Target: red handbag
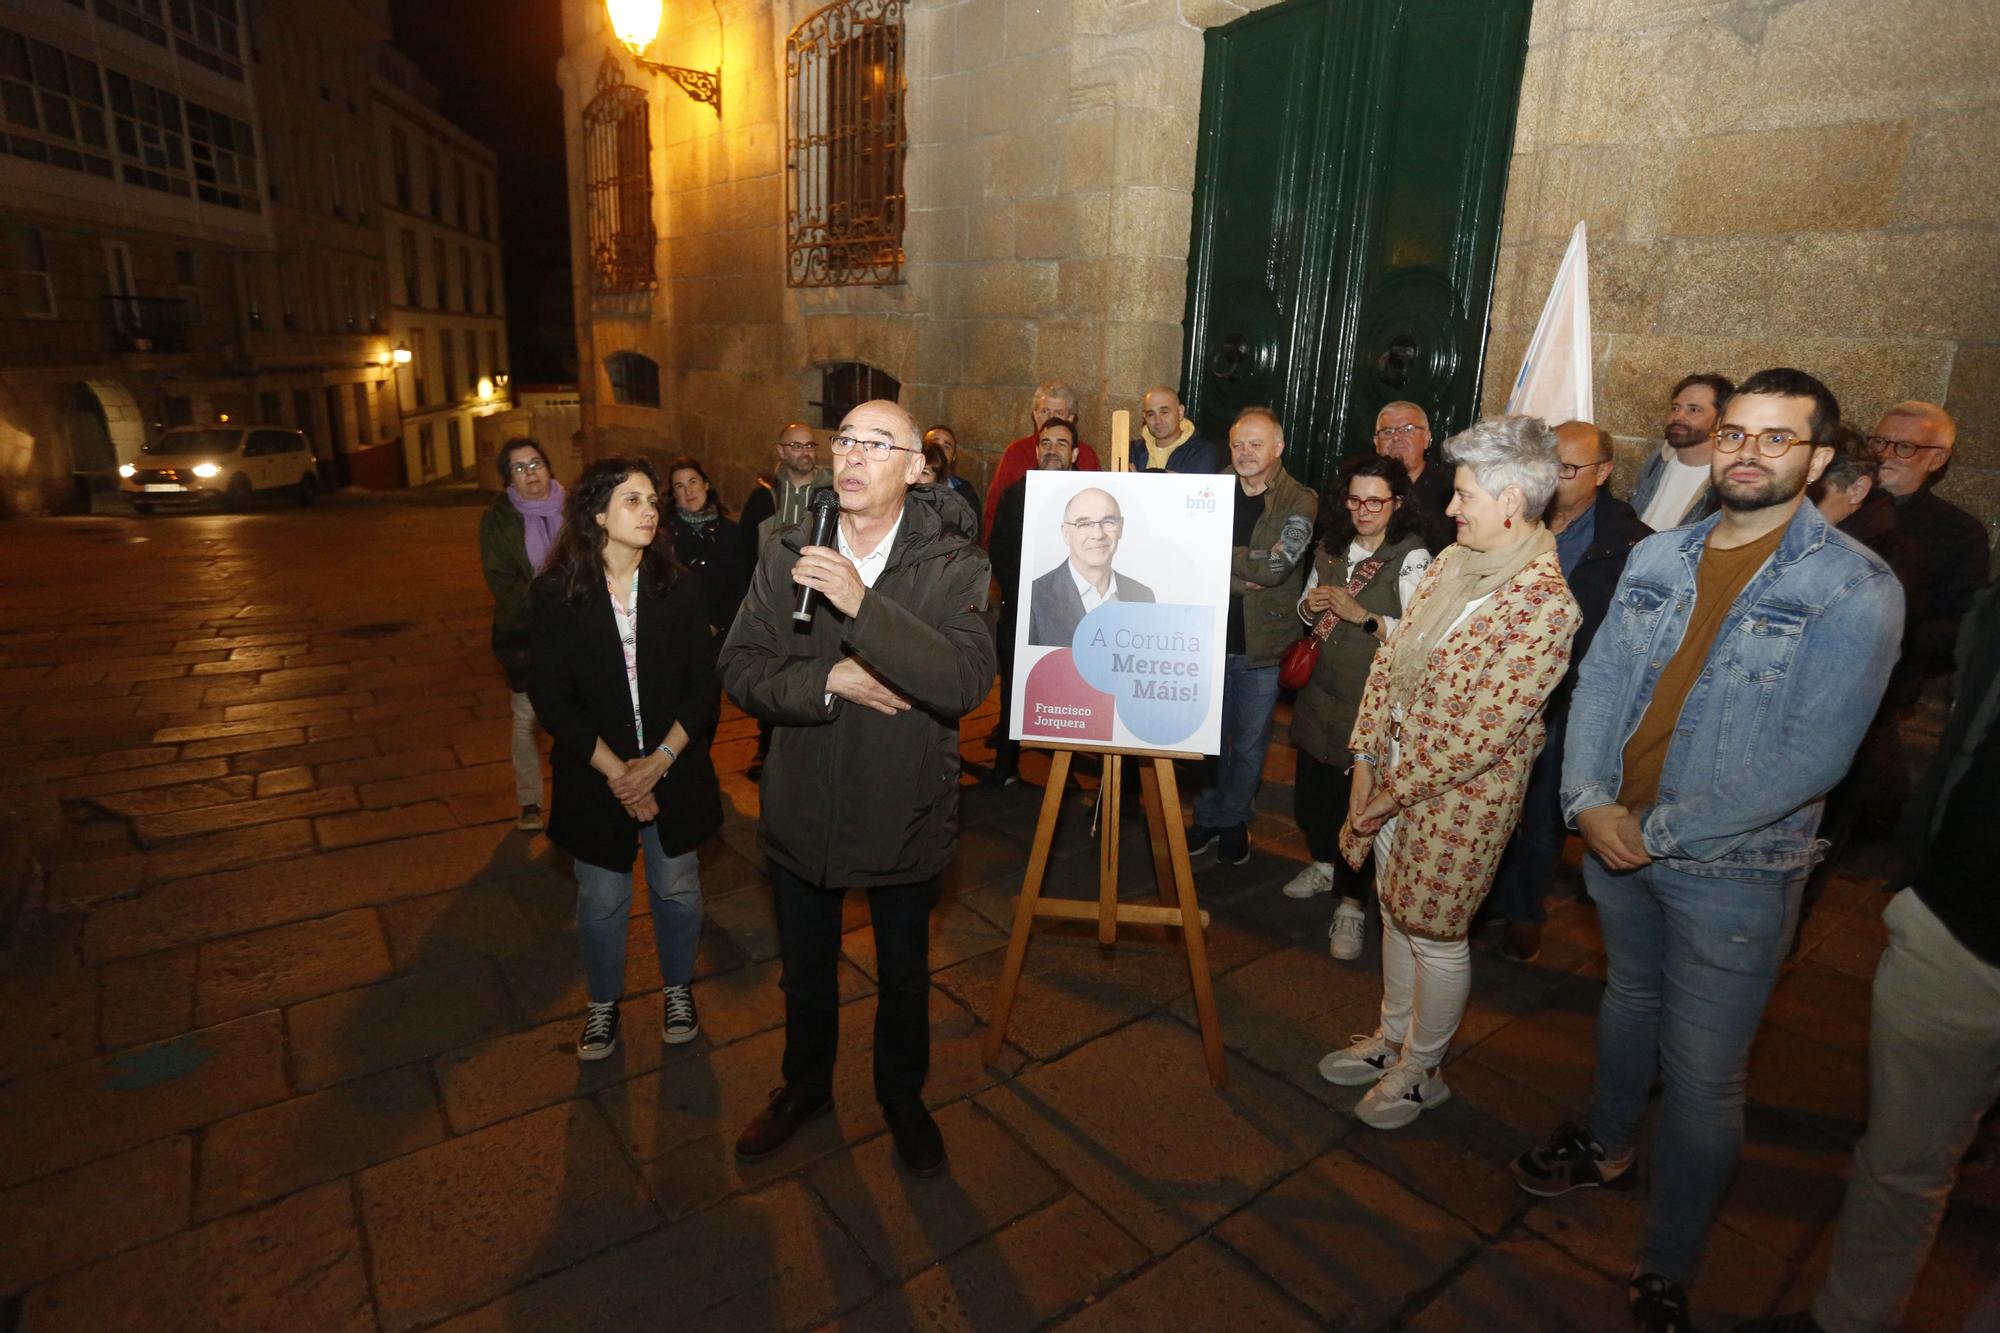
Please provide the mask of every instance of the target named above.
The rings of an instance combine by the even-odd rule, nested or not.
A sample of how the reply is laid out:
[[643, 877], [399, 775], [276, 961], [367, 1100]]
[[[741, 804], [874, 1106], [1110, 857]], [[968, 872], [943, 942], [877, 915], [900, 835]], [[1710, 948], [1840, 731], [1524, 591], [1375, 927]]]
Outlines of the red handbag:
[[[1340, 622], [1339, 618], [1330, 610], [1323, 613], [1302, 638], [1289, 645], [1281, 659], [1279, 681], [1282, 689], [1294, 690], [1303, 689], [1315, 671], [1324, 642]], [[1360, 562], [1347, 583], [1348, 594], [1355, 595], [1371, 581], [1384, 563], [1379, 558]]]

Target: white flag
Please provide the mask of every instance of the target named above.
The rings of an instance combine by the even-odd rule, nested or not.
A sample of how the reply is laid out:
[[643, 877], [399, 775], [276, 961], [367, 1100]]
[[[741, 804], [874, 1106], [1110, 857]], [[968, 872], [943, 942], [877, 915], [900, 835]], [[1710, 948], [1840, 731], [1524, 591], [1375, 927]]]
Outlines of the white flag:
[[1586, 224], [1578, 221], [1506, 405], [1506, 413], [1539, 416], [1551, 427], [1569, 420], [1593, 421], [1594, 406]]

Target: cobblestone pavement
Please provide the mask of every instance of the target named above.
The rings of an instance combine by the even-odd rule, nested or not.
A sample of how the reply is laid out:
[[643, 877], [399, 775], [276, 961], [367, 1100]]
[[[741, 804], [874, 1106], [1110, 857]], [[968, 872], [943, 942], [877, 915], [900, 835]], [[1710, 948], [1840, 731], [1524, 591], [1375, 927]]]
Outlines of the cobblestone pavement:
[[[1318, 1080], [1316, 1057], [1374, 1021], [1375, 957], [1338, 965], [1325, 951], [1326, 907], [1277, 893], [1303, 854], [1289, 811], [1290, 751], [1275, 748], [1248, 866], [1197, 862], [1231, 1067], [1225, 1094], [1206, 1087], [1179, 946], [1143, 928], [1100, 952], [1087, 926], [1039, 928], [1005, 1060], [987, 1068], [978, 1054], [1038, 792], [967, 790], [962, 844], [934, 923], [934, 1102], [953, 1169], [929, 1182], [899, 1172], [868, 1087], [873, 958], [861, 901], [850, 903], [838, 1109], [771, 1164], [738, 1167], [732, 1137], [780, 1076], [778, 952], [757, 849], [752, 723], [731, 710], [715, 746], [733, 816], [703, 857], [702, 1039], [671, 1050], [647, 1039], [660, 1007], [648, 922], [634, 921], [626, 1042], [615, 1059], [580, 1067], [571, 1049], [582, 1003], [567, 867], [543, 839], [513, 832], [506, 693], [486, 648], [488, 601], [475, 566], [476, 507], [338, 498], [309, 511], [0, 523], [0, 767], [39, 775], [68, 836], [50, 871], [51, 910], [31, 917], [0, 982], [0, 1323], [32, 1330], [143, 1328], [1031, 1328], [1618, 1328], [1641, 1201], [1596, 1193], [1533, 1205], [1508, 1183], [1505, 1160], [1585, 1104], [1601, 959], [1592, 913], [1565, 880], [1538, 965], [1512, 966], [1480, 942], [1471, 1009], [1447, 1073], [1454, 1099], [1402, 1132], [1369, 1131], [1348, 1114], [1359, 1094]], [[1811, 1289], [1865, 1102], [1865, 1039], [1882, 886], [1859, 861], [1833, 881], [1775, 998], [1754, 1062], [1747, 1148], [1694, 1297], [1705, 1327], [1796, 1303]], [[1971, 1181], [1924, 1280], [1911, 1328], [1959, 1328], [1993, 1277], [1996, 1191]], [[1091, 893], [1095, 862], [1081, 798], [1068, 807], [1051, 881], [1057, 892]], [[1148, 860], [1137, 843], [1125, 854], [1136, 895]], [[993, 705], [964, 727], [983, 738]]]

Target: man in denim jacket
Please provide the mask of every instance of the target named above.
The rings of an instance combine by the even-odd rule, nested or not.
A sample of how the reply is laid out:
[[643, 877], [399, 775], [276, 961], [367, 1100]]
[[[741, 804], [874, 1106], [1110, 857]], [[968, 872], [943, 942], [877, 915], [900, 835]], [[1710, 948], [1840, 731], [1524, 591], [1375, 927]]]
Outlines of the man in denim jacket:
[[1715, 433], [1711, 477], [1721, 510], [1703, 522], [1647, 538], [1633, 549], [1606, 620], [1581, 666], [1571, 706], [1562, 785], [1563, 812], [1586, 841], [1585, 884], [1598, 910], [1607, 956], [1607, 984], [1598, 1021], [1596, 1083], [1587, 1126], [1559, 1128], [1547, 1147], [1522, 1154], [1513, 1167], [1523, 1189], [1548, 1197], [1582, 1186], [1630, 1187], [1641, 1119], [1656, 1075], [1664, 1074], [1653, 1189], [1630, 1297], [1636, 1327], [1663, 1330], [1687, 1328], [1685, 1289], [1739, 1150], [1748, 1051], [1789, 943], [1804, 881], [1819, 852], [1816, 835], [1825, 795], [1846, 772], [1897, 658], [1904, 608], [1900, 584], [1881, 558], [1828, 524], [1803, 493], [1830, 461], [1839, 405], [1817, 378], [1782, 368], [1753, 375], [1727, 403]]

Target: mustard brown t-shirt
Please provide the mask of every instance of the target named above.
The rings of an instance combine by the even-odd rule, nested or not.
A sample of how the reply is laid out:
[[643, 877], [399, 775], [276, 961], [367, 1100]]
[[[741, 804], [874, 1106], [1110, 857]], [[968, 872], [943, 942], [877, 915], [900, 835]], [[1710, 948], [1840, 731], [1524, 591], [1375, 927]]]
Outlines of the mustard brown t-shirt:
[[1623, 777], [1618, 804], [1634, 811], [1654, 804], [1662, 771], [1685, 700], [1707, 663], [1720, 627], [1740, 592], [1778, 547], [1789, 525], [1781, 524], [1765, 537], [1726, 551], [1706, 544], [1698, 568], [1695, 600], [1681, 643], [1660, 674], [1647, 710], [1623, 750]]

